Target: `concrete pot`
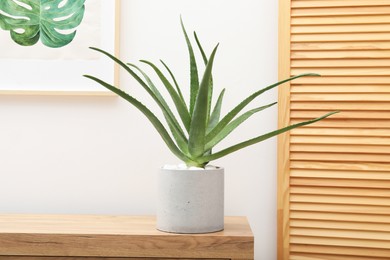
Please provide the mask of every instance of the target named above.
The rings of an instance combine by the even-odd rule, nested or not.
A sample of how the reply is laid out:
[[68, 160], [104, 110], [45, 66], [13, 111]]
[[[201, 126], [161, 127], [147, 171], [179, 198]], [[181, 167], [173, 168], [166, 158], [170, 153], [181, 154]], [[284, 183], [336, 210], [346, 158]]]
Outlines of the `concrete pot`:
[[159, 171], [158, 182], [157, 217], [157, 229], [161, 231], [176, 233], [208, 233], [223, 230], [224, 226], [224, 168], [188, 170], [190, 169], [163, 169]]

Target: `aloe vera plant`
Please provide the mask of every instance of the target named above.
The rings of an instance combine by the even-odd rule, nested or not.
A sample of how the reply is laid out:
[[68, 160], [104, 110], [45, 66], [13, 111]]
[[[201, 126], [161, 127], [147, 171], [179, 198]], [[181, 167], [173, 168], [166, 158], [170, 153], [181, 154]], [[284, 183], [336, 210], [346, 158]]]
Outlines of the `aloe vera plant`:
[[112, 85], [100, 79], [90, 75], [85, 75], [126, 100], [144, 114], [149, 120], [158, 132], [172, 153], [189, 166], [203, 167], [211, 161], [225, 156], [239, 150], [295, 128], [319, 121], [337, 112], [331, 112], [320, 117], [288, 126], [250, 139], [221, 150], [214, 153], [213, 148], [242, 123], [256, 113], [277, 104], [275, 102], [246, 111], [241, 113], [244, 108], [260, 95], [286, 82], [305, 76], [319, 76], [318, 74], [308, 73], [291, 77], [261, 89], [250, 95], [225, 115], [221, 118], [221, 108], [225, 91], [221, 91], [214, 106], [212, 108], [213, 86], [212, 71], [214, 59], [217, 51], [218, 44], [214, 49], [208, 59], [195, 32], [194, 37], [198, 48], [202, 56], [205, 67], [202, 79], [198, 79], [198, 69], [193, 48], [184, 26], [181, 21], [182, 28], [187, 44], [190, 60], [190, 97], [187, 103], [177, 82], [174, 75], [166, 64], [161, 61], [167, 72], [168, 78], [153, 62], [142, 60], [140, 61], [149, 66], [156, 74], [172, 100], [177, 112], [177, 118], [152, 80], [143, 70], [136, 65], [124, 62], [105, 51], [97, 48], [90, 48], [102, 53], [117, 63], [131, 75], [147, 92], [157, 104], [163, 113], [168, 129], [152, 111], [131, 95]]

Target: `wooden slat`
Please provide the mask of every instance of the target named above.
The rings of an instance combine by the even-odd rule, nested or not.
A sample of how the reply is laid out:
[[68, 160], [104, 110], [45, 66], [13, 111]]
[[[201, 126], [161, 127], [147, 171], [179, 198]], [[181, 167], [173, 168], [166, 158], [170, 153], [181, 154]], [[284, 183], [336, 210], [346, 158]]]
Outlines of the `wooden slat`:
[[[299, 194], [290, 194], [290, 202], [318, 203], [325, 204], [334, 204], [357, 205], [365, 205], [382, 206], [386, 206], [390, 207], [390, 199], [381, 197], [367, 197], [359, 196], [361, 197], [353, 196], [338, 196], [334, 195], [330, 196], [323, 195]], [[390, 240], [390, 235], [389, 238]]]
[[[366, 41], [356, 41], [354, 42], [299, 42], [290, 44], [293, 51], [318, 51], [339, 50], [343, 50], [347, 51], [356, 50], [390, 50], [390, 42], [369, 41], [365, 42]], [[365, 60], [365, 62], [369, 62], [369, 60]], [[294, 61], [291, 65], [294, 66]], [[389, 65], [387, 62], [387, 66]], [[321, 61], [324, 62], [325, 60]]]
[[381, 137], [390, 137], [390, 131], [386, 129], [351, 129], [345, 128], [347, 129], [341, 128], [337, 129], [329, 128], [330, 129], [322, 128], [305, 128], [301, 127], [303, 128], [297, 128], [290, 131], [291, 135], [303, 135], [308, 136], [312, 135], [331, 136], [369, 136], [376, 137], [374, 136]]
[[291, 185], [303, 186], [324, 187], [342, 187], [365, 188], [371, 188], [386, 189], [390, 189], [390, 181], [378, 180], [363, 180], [345, 179], [333, 178], [335, 179], [327, 178], [294, 178], [296, 177], [290, 179]]
[[[364, 93], [360, 94], [350, 93], [319, 93], [321, 94], [313, 93], [299, 93], [291, 95], [291, 101], [347, 101], [345, 102], [352, 101], [363, 101], [361, 102], [372, 101], [376, 102], [385, 101], [390, 101], [390, 94], [386, 93], [369, 93], [371, 94]], [[389, 112], [390, 110], [390, 104], [388, 104]]]
[[374, 27], [371, 25], [360, 24], [356, 25], [302, 25], [304, 26], [296, 25], [292, 26], [291, 33], [296, 34], [329, 33], [361, 33], [384, 32], [390, 32], [390, 23], [388, 24], [378, 24]]
[[381, 33], [378, 32], [374, 33], [343, 33], [345, 34], [339, 33], [317, 34], [291, 34], [291, 43], [308, 42], [357, 42], [368, 41], [372, 42], [381, 41], [390, 41], [390, 33], [385, 32]]
[[[295, 101], [291, 103], [291, 110], [317, 110], [332, 111], [336, 110], [345, 111], [354, 111], [363, 109], [366, 111], [372, 110], [379, 111], [389, 111], [389, 103], [387, 102], [343, 102], [342, 101], [336, 102], [329, 101], [325, 102], [315, 102], [305, 101], [303, 102]], [[362, 128], [366, 128], [363, 125]]]
[[317, 228], [330, 229], [351, 230], [356, 230], [373, 231], [386, 232], [390, 232], [390, 224], [378, 223], [355, 222], [336, 221], [302, 220], [291, 220], [290, 225], [293, 227], [300, 228], [298, 227], [304, 228], [308, 227], [309, 228]]
[[[347, 196], [351, 196], [362, 197], [360, 196], [369, 197], [379, 197], [390, 198], [390, 190], [384, 189], [373, 189], [353, 188], [349, 188], [327, 187], [306, 187], [294, 186], [290, 188], [291, 194], [306, 195], [330, 195]], [[390, 206], [390, 201], [386, 204]]]
[[[370, 120], [344, 119], [326, 119], [328, 120], [323, 120], [310, 125], [305, 127], [314, 127], [335, 128], [390, 128], [390, 120], [381, 119], [375, 120]], [[294, 124], [304, 121], [301, 119], [292, 119], [290, 123]]]
[[294, 0], [292, 1], [291, 2], [291, 7], [292, 9], [297, 8], [311, 8], [316, 7], [314, 8], [325, 7], [352, 7], [373, 6], [387, 6], [388, 4], [388, 0], [359, 0], [361, 1], [353, 0], [334, 0], [330, 1], [324, 0], [313, 0], [309, 1], [301, 0]]
[[[289, 140], [290, 134], [287, 132], [278, 136], [277, 167], [278, 174], [277, 219], [278, 224], [277, 227], [277, 256], [279, 260], [289, 259], [290, 250], [289, 249], [289, 209], [289, 194], [288, 190], [289, 184], [289, 149], [284, 148], [290, 144]], [[290, 5], [285, 2], [285, 0], [279, 0], [278, 35], [278, 62], [279, 66], [278, 73], [278, 79], [282, 80], [287, 78], [291, 75], [290, 70], [291, 55], [290, 46], [291, 10]], [[281, 128], [287, 126], [289, 122], [289, 115], [290, 107], [289, 92], [290, 82], [287, 82], [284, 88], [278, 88], [278, 100], [279, 116], [278, 127]]]
[[349, 144], [353, 145], [356, 144], [377, 145], [381, 145], [390, 146], [390, 137], [370, 137], [372, 136], [364, 137], [360, 137], [328, 136], [312, 136], [292, 135], [291, 138], [291, 143], [294, 144]]
[[313, 161], [336, 162], [354, 162], [358, 161], [363, 162], [368, 162], [385, 163], [389, 161], [390, 155], [386, 154], [365, 154], [357, 153], [359, 154], [345, 153], [340, 153], [314, 152], [291, 152], [291, 157], [290, 155], [292, 161], [296, 160], [299, 161]]
[[346, 16], [359, 15], [383, 15], [390, 14], [390, 5], [382, 6], [366, 7], [356, 6], [353, 8], [348, 7], [332, 8], [333, 7], [325, 8], [295, 8], [291, 10], [291, 17], [302, 17], [309, 16], [313, 17], [326, 16], [343, 16], [348, 15]]
[[291, 169], [296, 169], [319, 170], [323, 170], [350, 171], [373, 172], [390, 172], [390, 164], [386, 163], [373, 163], [351, 162], [342, 162], [344, 163], [336, 162], [314, 162], [296, 161], [292, 161], [290, 165]]
[[[381, 248], [386, 248], [390, 249], [390, 236], [385, 232], [374, 232], [366, 231], [344, 230], [339, 230], [335, 229], [331, 230], [330, 229], [312, 228], [291, 228], [291, 235], [297, 235], [315, 237], [321, 237], [336, 238], [331, 240], [337, 240], [341, 238], [362, 239], [372, 240], [376, 241], [380, 244], [380, 240], [387, 243], [384, 243], [377, 247]], [[365, 246], [366, 247], [373, 247], [373, 244]], [[364, 243], [359, 245], [364, 248]]]
[[[291, 174], [290, 172], [291, 177], [315, 178], [319, 178], [342, 179], [367, 180], [390, 180], [390, 172], [384, 171], [385, 172], [375, 171], [365, 171], [343, 170], [325, 169], [327, 170], [322, 169], [318, 170], [319, 169], [291, 169]], [[318, 190], [318, 187], [314, 188]]]
[[[361, 68], [363, 67], [355, 68], [322, 68], [319, 67], [315, 68], [311, 68], [311, 71], [315, 71], [314, 72], [323, 76], [385, 76], [390, 75], [390, 67], [369, 67]], [[308, 68], [295, 68], [291, 69], [291, 74], [296, 75], [306, 73], [308, 72]]]
[[379, 84], [388, 85], [390, 81], [390, 77], [388, 76], [323, 76], [321, 77], [302, 77], [295, 80], [294, 79], [294, 84], [348, 84], [365, 85], [370, 84], [374, 84], [372, 85]]
[[[368, 248], [367, 247], [373, 248], [386, 249], [390, 249], [390, 241], [376, 240], [362, 239], [346, 238], [330, 237], [332, 238], [324, 237], [317, 237], [301, 235], [292, 235], [290, 240], [292, 244], [320, 245], [326, 246], [330, 246], [341, 247], [339, 246], [348, 247]], [[339, 234], [338, 232], [335, 232], [335, 236]], [[380, 234], [379, 231], [378, 233], [374, 233], [374, 235]], [[298, 229], [296, 233], [301, 233]], [[360, 234], [362, 232], [356, 232]], [[303, 232], [304, 234], [307, 232]], [[306, 231], [305, 229], [302, 230]], [[316, 231], [316, 229], [313, 230]]]
[[[374, 117], [380, 119], [390, 119], [390, 111], [341, 111], [341, 112], [331, 117], [334, 119], [371, 119]], [[324, 115], [324, 111], [320, 111], [315, 110], [311, 111], [292, 111], [291, 114], [291, 118], [308, 119], [319, 117], [323, 115]]]
[[331, 152], [335, 153], [335, 157], [339, 153], [355, 153], [376, 154], [380, 153], [383, 154], [390, 154], [390, 146], [384, 146], [362, 145], [347, 145], [321, 144], [292, 144], [290, 147], [290, 151], [295, 152]]
[[380, 68], [389, 69], [390, 59], [347, 59], [341, 58], [343, 59], [297, 59], [292, 61], [292, 69], [305, 69], [305, 72], [310, 71], [315, 71], [321, 75], [320, 71], [316, 70], [323, 68], [343, 68], [356, 69], [354, 68], [373, 69]]
[[[298, 245], [292, 244], [290, 248], [291, 252], [298, 252], [313, 253], [331, 255], [338, 255], [357, 256], [378, 257], [382, 257], [384, 260], [387, 259], [390, 254], [390, 249], [377, 249], [367, 248], [345, 247], [323, 246], [316, 246]], [[343, 260], [340, 257], [339, 260]]]
[[390, 224], [390, 215], [386, 215], [360, 214], [341, 213], [323, 212], [301, 211], [291, 211], [290, 216], [291, 220], [303, 220], [310, 221], [319, 220], [320, 222], [329, 221], [337, 221], [345, 224], [346, 223], [352, 224], [355, 223], [359, 224], [374, 223]]
[[[293, 51], [291, 55], [292, 59], [343, 59], [360, 58], [358, 59], [365, 58], [390, 58], [390, 50], [362, 50], [340, 51], [335, 51], [329, 50], [331, 51]], [[352, 74], [344, 74], [348, 76]], [[362, 74], [362, 76], [366, 76], [366, 74]], [[294, 75], [293, 71], [291, 75]], [[360, 72], [362, 70], [357, 70]], [[378, 74], [381, 75], [383, 74]]]
[[377, 15], [373, 16], [371, 15], [363, 16], [365, 15], [355, 16], [347, 16], [349, 15], [334, 17], [319, 17], [321, 16], [315, 17], [296, 17], [292, 18], [291, 23], [293, 25], [323, 25], [346, 24], [373, 24], [371, 25], [380, 24], [386, 24], [390, 23], [390, 16], [386, 14], [387, 15]]
[[336, 255], [323, 254], [311, 253], [303, 253], [295, 252], [291, 254], [290, 255], [290, 260], [385, 260], [385, 258], [381, 257], [356, 256]]
[[[300, 93], [304, 94], [309, 93], [343, 93], [347, 94], [347, 93], [351, 94], [364, 93], [370, 94], [370, 93], [374, 94], [383, 93], [390, 93], [390, 85], [364, 85], [366, 86], [358, 85], [298, 85], [292, 84], [290, 89], [291, 93]], [[390, 109], [390, 104], [389, 107]]]
[[300, 203], [296, 202], [290, 204], [290, 210], [299, 211], [321, 212], [334, 213], [347, 213], [362, 214], [383, 215], [385, 216], [390, 214], [390, 207], [382, 206], [360, 205], [353, 205], [331, 204], [326, 204], [304, 203]]

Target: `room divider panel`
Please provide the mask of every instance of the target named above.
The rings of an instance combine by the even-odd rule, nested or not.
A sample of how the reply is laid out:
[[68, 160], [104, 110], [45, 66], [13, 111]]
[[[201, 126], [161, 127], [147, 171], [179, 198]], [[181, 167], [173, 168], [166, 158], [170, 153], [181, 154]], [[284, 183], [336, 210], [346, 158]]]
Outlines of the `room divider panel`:
[[340, 110], [340, 113], [312, 125], [296, 129], [279, 137], [278, 144], [278, 259], [307, 260], [357, 260], [390, 259], [390, 0], [279, 0], [279, 79], [306, 72], [320, 73], [323, 77], [307, 77], [296, 80], [279, 89], [279, 127], [319, 116], [329, 111]]

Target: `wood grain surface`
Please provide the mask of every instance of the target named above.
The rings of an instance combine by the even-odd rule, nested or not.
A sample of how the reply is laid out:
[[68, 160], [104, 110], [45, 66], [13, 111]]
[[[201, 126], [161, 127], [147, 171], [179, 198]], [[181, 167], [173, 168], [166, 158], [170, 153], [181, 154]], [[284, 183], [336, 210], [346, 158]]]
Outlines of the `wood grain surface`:
[[42, 256], [57, 257], [47, 259], [67, 259], [58, 257], [125, 257], [129, 259], [136, 257], [151, 258], [178, 258], [183, 259], [187, 258], [206, 259], [253, 259], [253, 235], [245, 217], [225, 217], [225, 230], [220, 232], [204, 234], [176, 234], [161, 232], [155, 229], [155, 218], [151, 216], [104, 216], [82, 215], [0, 215], [0, 258], [6, 260], [23, 259], [21, 256], [30, 256], [24, 260], [46, 259]]
[[359, 260], [390, 259], [390, 91], [390, 0], [279, 0], [279, 75], [286, 77], [308, 72], [317, 73], [322, 77], [304, 77], [293, 81], [279, 93], [279, 126], [301, 122], [338, 109], [342, 112], [314, 124], [292, 130], [287, 137], [280, 138], [278, 156], [279, 187], [278, 214], [278, 260]]

